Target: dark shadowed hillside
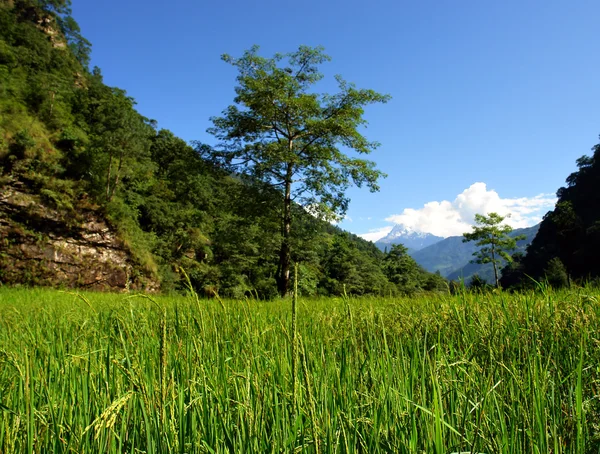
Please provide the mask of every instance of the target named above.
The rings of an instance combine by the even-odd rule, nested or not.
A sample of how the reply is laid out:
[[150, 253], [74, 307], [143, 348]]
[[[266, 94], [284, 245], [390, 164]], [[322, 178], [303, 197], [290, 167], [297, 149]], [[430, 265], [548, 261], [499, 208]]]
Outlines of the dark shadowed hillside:
[[600, 200], [600, 144], [593, 147], [591, 156], [583, 156], [577, 160], [578, 170], [569, 175], [566, 181], [567, 185], [557, 191], [558, 200], [554, 210], [546, 214], [540, 226], [539, 232], [527, 250], [527, 254], [521, 262], [512, 267], [510, 279], [506, 279], [503, 285], [516, 287], [532, 285], [532, 278], [538, 280], [546, 280], [554, 286], [567, 286], [573, 281], [581, 283], [600, 277]]

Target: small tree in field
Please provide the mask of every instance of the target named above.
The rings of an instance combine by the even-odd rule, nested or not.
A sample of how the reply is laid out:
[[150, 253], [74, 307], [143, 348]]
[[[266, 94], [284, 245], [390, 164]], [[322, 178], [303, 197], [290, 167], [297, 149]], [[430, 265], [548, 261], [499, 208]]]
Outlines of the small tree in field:
[[512, 257], [509, 251], [515, 250], [517, 241], [525, 239], [525, 235], [514, 237], [509, 236], [513, 229], [507, 225], [501, 225], [505, 217], [493, 212], [487, 215], [475, 214], [475, 225], [472, 232], [463, 234], [463, 242], [476, 241], [476, 245], [481, 248], [473, 254], [477, 258], [471, 262], [474, 263], [483, 264], [492, 263], [494, 271], [495, 285], [498, 289], [499, 285], [498, 267], [503, 261], [512, 262]]
[[364, 107], [368, 104], [386, 102], [389, 97], [368, 89], [358, 89], [337, 76], [339, 91], [335, 94], [319, 94], [314, 91], [314, 85], [323, 77], [317, 67], [329, 59], [322, 49], [302, 46], [295, 52], [288, 54], [278, 54], [269, 59], [259, 56], [256, 45], [237, 59], [224, 54], [223, 60], [238, 68], [235, 104], [228, 107], [221, 116], [211, 119], [214, 125], [209, 131], [221, 142], [212, 153], [212, 158], [224, 165], [233, 166], [238, 173], [246, 174], [281, 190], [283, 196], [281, 209], [282, 237], [278, 270], [278, 284], [280, 295], [286, 295], [290, 279], [292, 220], [292, 205], [295, 201], [320, 216], [345, 213], [348, 203], [345, 191], [353, 183], [359, 187], [365, 184], [373, 191], [378, 190], [377, 179], [384, 174], [375, 168], [375, 163], [347, 155], [342, 148], [352, 150], [359, 154], [370, 154], [379, 144], [367, 140], [358, 130], [367, 122], [363, 119]]

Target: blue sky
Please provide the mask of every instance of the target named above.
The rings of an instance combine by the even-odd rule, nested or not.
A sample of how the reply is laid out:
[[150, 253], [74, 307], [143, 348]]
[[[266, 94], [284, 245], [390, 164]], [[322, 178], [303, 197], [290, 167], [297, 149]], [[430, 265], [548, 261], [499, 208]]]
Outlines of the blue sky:
[[469, 0], [370, 1], [241, 1], [143, 0], [73, 0], [73, 15], [92, 44], [92, 64], [101, 67], [107, 84], [123, 88], [137, 100], [139, 111], [186, 140], [198, 140], [212, 145], [214, 139], [206, 133], [211, 118], [233, 103], [236, 70], [219, 59], [224, 52], [236, 56], [257, 43], [265, 56], [294, 50], [300, 45], [322, 45], [333, 60], [321, 68], [326, 76], [319, 88], [326, 93], [335, 91], [334, 74], [338, 74], [361, 87], [392, 95], [390, 103], [368, 107], [366, 136], [383, 144], [369, 157], [388, 175], [377, 194], [352, 188], [350, 209], [340, 226], [374, 240], [395, 222], [403, 222], [414, 229], [448, 236], [468, 227], [475, 212], [512, 212], [511, 223], [518, 227], [533, 224], [553, 205], [553, 195], [571, 171], [576, 170], [575, 161], [599, 141], [600, 41], [597, 34], [600, 3], [596, 0], [515, 0], [495, 1]]

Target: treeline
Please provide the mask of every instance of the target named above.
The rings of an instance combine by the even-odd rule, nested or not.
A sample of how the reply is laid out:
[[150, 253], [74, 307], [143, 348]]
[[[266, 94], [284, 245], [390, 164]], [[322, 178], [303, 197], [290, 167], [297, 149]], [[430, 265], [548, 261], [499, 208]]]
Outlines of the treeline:
[[547, 213], [541, 223], [539, 231], [524, 255], [516, 256], [514, 262], [503, 270], [502, 287], [521, 288], [533, 285], [537, 282], [546, 282], [555, 287], [563, 287], [576, 283], [580, 284], [597, 281], [600, 276], [600, 209], [600, 144], [593, 146], [591, 156], [583, 156], [577, 160], [578, 170], [566, 178], [567, 186], [560, 188], [557, 192], [558, 200], [554, 210]]
[[[0, 0], [0, 188], [22, 183], [54, 208], [75, 213], [83, 207], [96, 210], [116, 228], [130, 251], [139, 271], [158, 279], [164, 291], [185, 287], [188, 278], [196, 290], [209, 294], [238, 297], [251, 294], [265, 299], [277, 296], [278, 255], [282, 242], [281, 214], [274, 207], [281, 206], [281, 192], [251, 179], [227, 171], [205, 158], [210, 150], [205, 144], [189, 145], [135, 111], [135, 102], [124, 90], [105, 85], [99, 68], [88, 70], [90, 43], [82, 37], [78, 25], [70, 15], [70, 0]], [[373, 294], [391, 294], [447, 290], [446, 280], [421, 269], [400, 245], [383, 254], [372, 244], [312, 216], [296, 204], [293, 208], [294, 228], [292, 261], [299, 264], [299, 288], [304, 295]]]
[[[524, 252], [517, 252], [512, 255], [512, 260], [501, 269], [500, 287], [510, 290], [522, 290], [550, 286], [556, 288], [569, 287], [573, 285], [600, 285], [600, 262], [598, 258], [600, 250], [600, 144], [593, 146], [591, 156], [583, 156], [577, 160], [578, 170], [566, 178], [567, 187], [560, 187], [556, 194], [558, 199], [554, 209], [545, 215], [536, 235]], [[488, 291], [493, 287], [476, 274], [468, 283], [468, 288], [477, 291]], [[451, 290], [455, 289], [455, 283], [451, 282]]]

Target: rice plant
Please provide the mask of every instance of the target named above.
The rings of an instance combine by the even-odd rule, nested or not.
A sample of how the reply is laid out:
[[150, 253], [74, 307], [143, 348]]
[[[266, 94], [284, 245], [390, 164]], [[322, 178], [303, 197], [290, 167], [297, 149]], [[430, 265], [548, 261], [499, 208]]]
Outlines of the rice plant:
[[51, 290], [1, 288], [0, 293], [0, 453], [74, 452], [221, 453], [305, 452], [310, 453], [600, 453], [600, 405], [598, 401], [600, 366], [600, 293], [591, 289], [560, 292], [442, 296], [434, 295], [400, 299], [352, 298], [306, 299], [284, 300], [269, 302], [63, 292]]

